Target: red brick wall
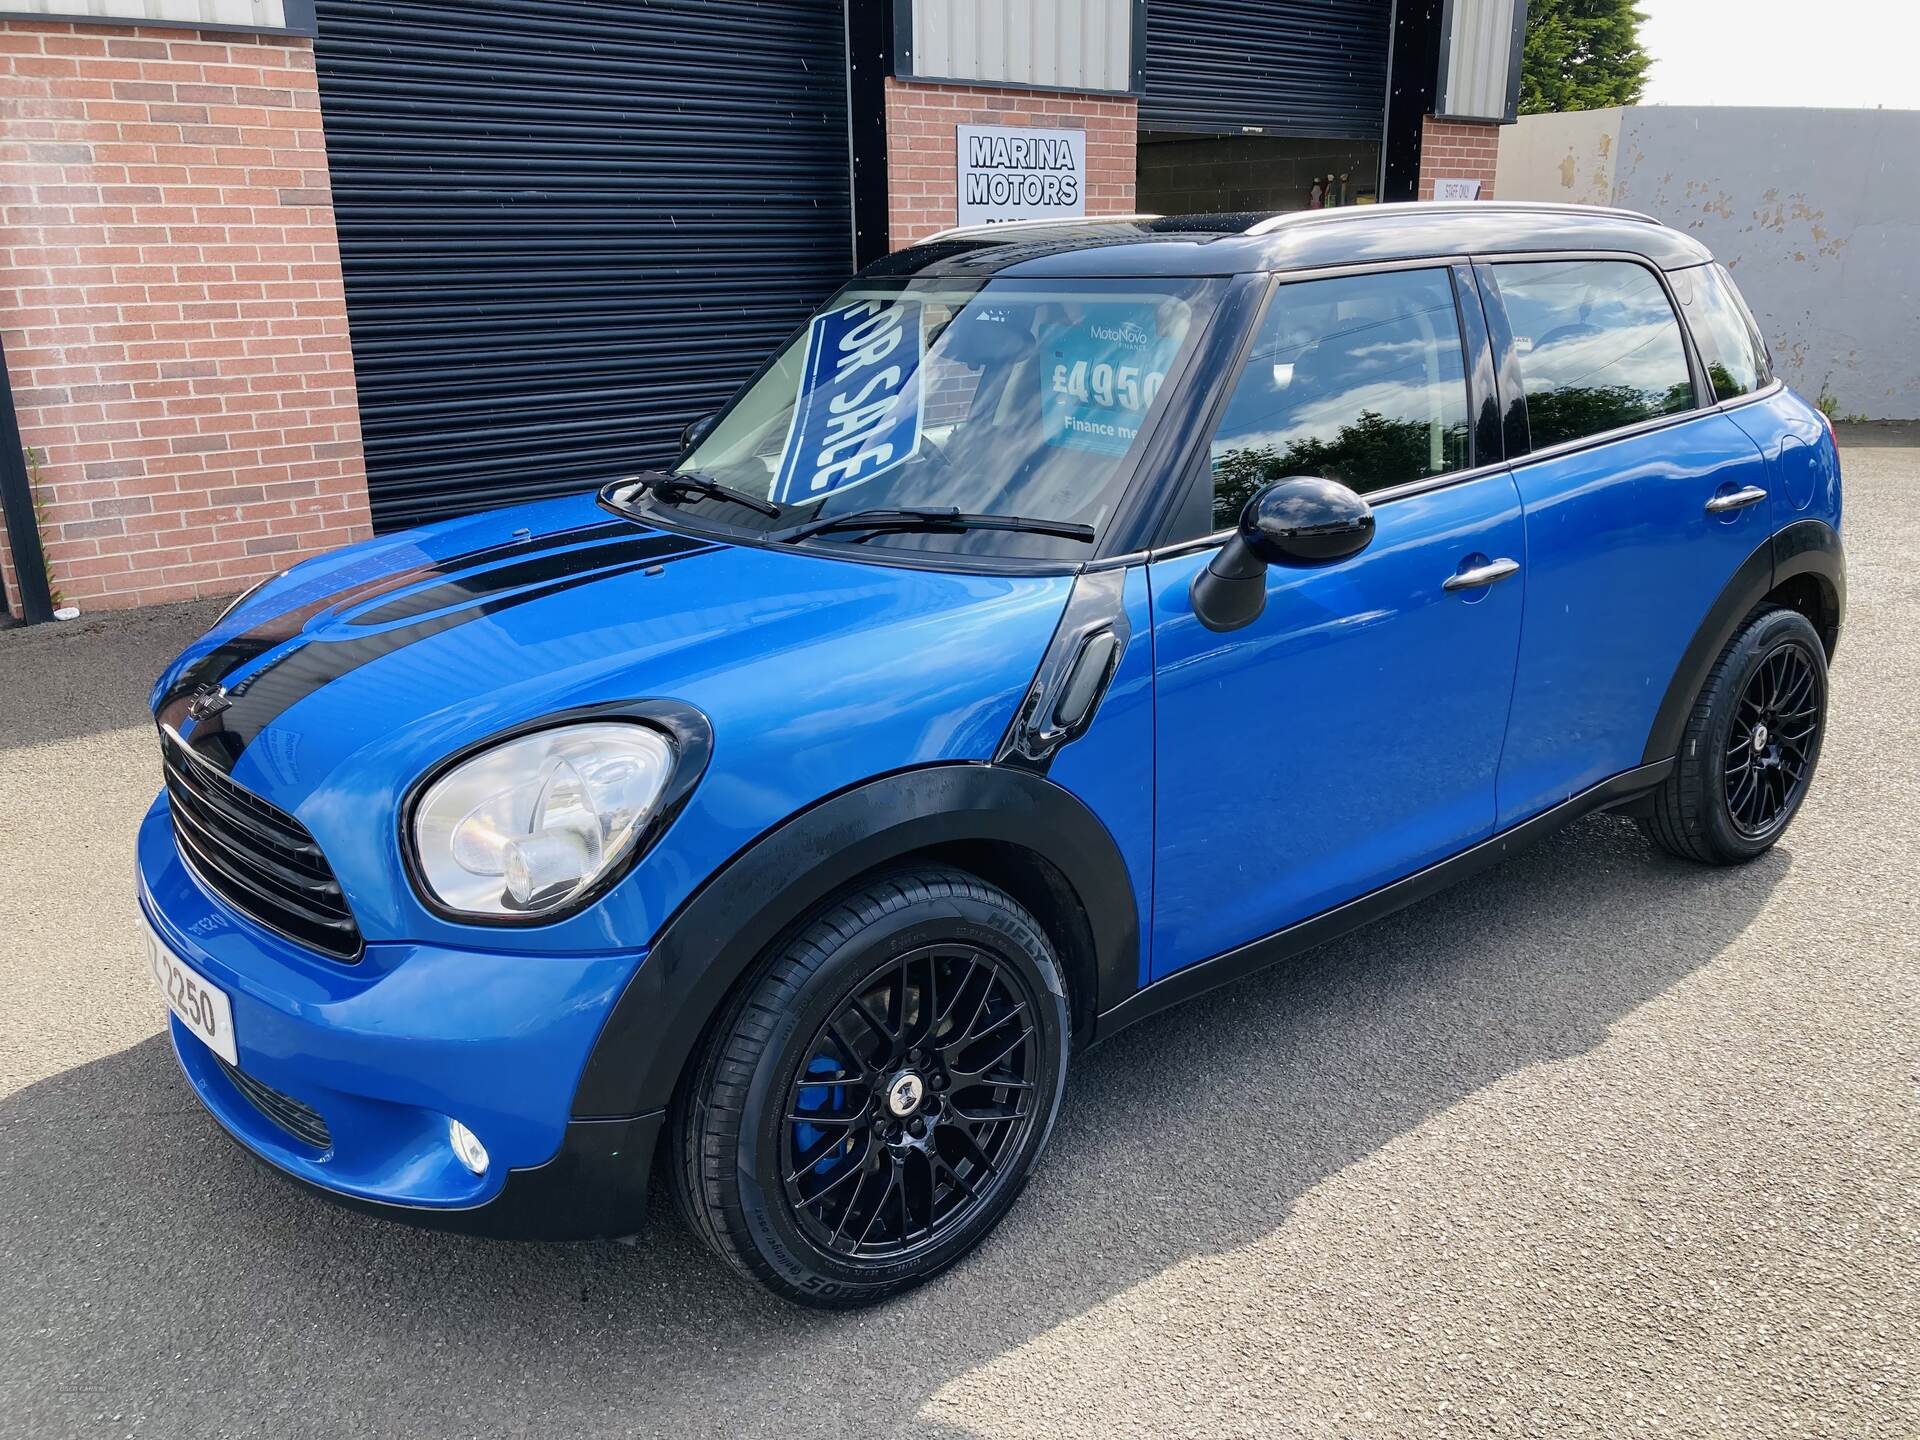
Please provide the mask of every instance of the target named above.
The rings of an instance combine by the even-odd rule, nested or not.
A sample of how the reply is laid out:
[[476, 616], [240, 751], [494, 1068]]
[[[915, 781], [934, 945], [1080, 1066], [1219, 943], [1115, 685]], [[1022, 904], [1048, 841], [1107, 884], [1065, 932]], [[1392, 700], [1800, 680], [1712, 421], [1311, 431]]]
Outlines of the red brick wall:
[[1430, 116], [1424, 119], [1421, 147], [1421, 162], [1418, 199], [1425, 200], [1435, 199], [1435, 179], [1440, 178], [1478, 179], [1482, 182], [1479, 199], [1492, 199], [1501, 127], [1496, 123], [1440, 120]]
[[10, 21], [0, 25], [0, 326], [23, 442], [41, 456], [43, 535], [54, 586], [66, 603], [107, 609], [231, 592], [308, 554], [370, 534], [354, 379], [311, 48], [307, 41], [185, 30]]
[[1040, 91], [906, 82], [890, 77], [885, 81], [890, 243], [897, 250], [957, 222], [957, 127], [961, 124], [994, 124], [1087, 130], [1087, 215], [1124, 214], [1135, 210], [1137, 101], [1131, 97], [1103, 97]]

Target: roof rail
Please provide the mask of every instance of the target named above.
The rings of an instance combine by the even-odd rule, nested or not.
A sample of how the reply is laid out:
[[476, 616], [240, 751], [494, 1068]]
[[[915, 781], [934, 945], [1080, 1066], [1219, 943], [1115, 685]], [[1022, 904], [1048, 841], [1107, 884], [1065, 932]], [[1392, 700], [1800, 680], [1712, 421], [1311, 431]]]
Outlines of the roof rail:
[[1247, 235], [1266, 235], [1294, 226], [1381, 212], [1466, 213], [1484, 213], [1490, 211], [1514, 213], [1601, 215], [1659, 225], [1657, 218], [1641, 212], [1620, 208], [1548, 202], [1488, 200], [1484, 201], [1424, 201], [1400, 202], [1281, 213], [1270, 216], [1247, 228]]
[[973, 238], [1023, 230], [1073, 228], [1155, 220], [1164, 217], [1154, 213], [1134, 213], [1119, 215], [1050, 217], [951, 227], [920, 239], [914, 244], [924, 244], [961, 238]]

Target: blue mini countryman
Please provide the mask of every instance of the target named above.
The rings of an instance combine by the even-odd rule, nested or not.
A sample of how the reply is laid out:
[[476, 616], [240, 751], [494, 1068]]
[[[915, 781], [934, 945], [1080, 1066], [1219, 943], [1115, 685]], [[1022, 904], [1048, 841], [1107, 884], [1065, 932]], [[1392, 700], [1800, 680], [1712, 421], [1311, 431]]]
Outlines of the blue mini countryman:
[[1712, 865], [1748, 861], [1781, 837], [1815, 775], [1844, 600], [1837, 451], [1822, 414], [1785, 388], [1730, 277], [1692, 238], [1630, 213], [1486, 203], [999, 227], [943, 234], [856, 276], [714, 417], [691, 425], [680, 461], [589, 493], [394, 534], [301, 564], [240, 599], [154, 688], [165, 783], [138, 836], [139, 897], [186, 1080], [227, 1132], [281, 1173], [365, 1210], [490, 1234], [587, 1237], [635, 1231], [656, 1163], [694, 1231], [738, 1273], [811, 1305], [854, 1306], [927, 1279], [969, 1252], [1012, 1206], [1048, 1141], [1075, 1051], [1148, 1014], [1409, 903], [1591, 810], [1621, 810], [1667, 851]]

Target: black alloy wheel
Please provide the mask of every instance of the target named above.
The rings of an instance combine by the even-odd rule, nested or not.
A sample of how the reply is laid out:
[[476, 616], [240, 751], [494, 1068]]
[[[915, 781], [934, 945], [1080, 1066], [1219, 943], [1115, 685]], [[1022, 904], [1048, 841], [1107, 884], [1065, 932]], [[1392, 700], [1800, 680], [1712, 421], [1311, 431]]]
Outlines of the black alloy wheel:
[[859, 986], [818, 1032], [791, 1084], [781, 1159], [787, 1201], [811, 1240], [826, 1251], [867, 1259], [895, 1259], [933, 1245], [979, 1210], [1009, 1173], [1007, 1162], [1034, 1121], [1035, 1008], [1006, 962], [977, 945], [955, 943], [928, 945], [889, 961]]
[[1703, 685], [1690, 714], [1673, 770], [1651, 797], [1639, 824], [1650, 838], [1674, 855], [1711, 864], [1734, 864], [1752, 860], [1777, 842], [1802, 805], [1813, 779], [1823, 741], [1828, 697], [1828, 673], [1824, 646], [1812, 624], [1797, 611], [1769, 606], [1752, 613], [1727, 643]]
[[1741, 835], [1757, 839], [1768, 835], [1797, 804], [1811, 771], [1821, 723], [1820, 708], [1824, 687], [1812, 656], [1798, 640], [1787, 640], [1768, 653], [1754, 669], [1739, 699], [1725, 755], [1725, 797], [1730, 818]]
[[1064, 977], [1045, 929], [1015, 899], [975, 875], [925, 864], [860, 882], [775, 947], [722, 1011], [682, 1084], [670, 1116], [669, 1179], [682, 1212], [697, 1235], [740, 1274], [802, 1304], [839, 1308], [869, 1304], [933, 1277], [977, 1247], [1017, 1199], [1050, 1135], [1064, 1087], [1069, 1029]]

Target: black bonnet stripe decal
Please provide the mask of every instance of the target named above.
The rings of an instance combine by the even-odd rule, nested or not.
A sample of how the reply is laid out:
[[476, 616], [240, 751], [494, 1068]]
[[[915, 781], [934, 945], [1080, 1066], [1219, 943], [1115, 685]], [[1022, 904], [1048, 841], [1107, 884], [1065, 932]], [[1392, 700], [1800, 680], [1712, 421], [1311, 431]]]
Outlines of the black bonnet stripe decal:
[[590, 570], [559, 575], [531, 588], [497, 595], [477, 603], [367, 635], [337, 640], [317, 640], [289, 651], [230, 689], [230, 707], [195, 728], [189, 742], [197, 753], [229, 769], [245, 748], [268, 724], [295, 704], [356, 669], [417, 642], [477, 620], [588, 584], [721, 549], [720, 545], [664, 534], [653, 537], [650, 553]]
[[587, 568], [603, 568], [630, 561], [682, 554], [689, 542], [677, 536], [652, 534], [577, 550], [546, 554], [481, 571], [469, 573], [396, 597], [354, 617], [349, 623], [356, 627], [371, 627], [417, 618], [467, 602], [584, 572]]
[[251, 629], [222, 643], [189, 665], [162, 697], [158, 711], [159, 717], [177, 727], [184, 717], [184, 701], [196, 692], [212, 686], [264, 654], [298, 635], [305, 624], [319, 614], [431, 579], [512, 558], [526, 557], [572, 545], [635, 534], [633, 523], [612, 520], [539, 537], [493, 545], [350, 584], [282, 614], [270, 617]]

